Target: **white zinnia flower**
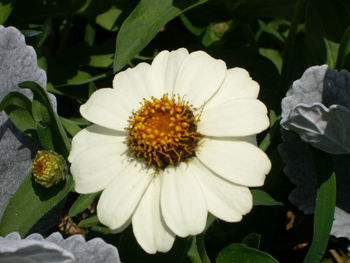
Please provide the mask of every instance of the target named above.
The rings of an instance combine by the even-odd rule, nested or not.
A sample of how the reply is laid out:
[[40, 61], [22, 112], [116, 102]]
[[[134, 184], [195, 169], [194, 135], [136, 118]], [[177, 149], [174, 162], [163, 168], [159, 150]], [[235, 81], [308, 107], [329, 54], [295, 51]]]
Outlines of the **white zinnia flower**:
[[208, 211], [220, 219], [230, 222], [237, 222], [252, 209], [252, 197], [248, 187], [262, 186], [271, 166], [269, 159], [256, 145], [255, 135], [268, 127], [269, 122], [265, 105], [257, 99], [259, 84], [252, 80], [246, 70], [239, 68], [227, 69], [223, 61], [214, 59], [204, 52], [199, 51], [189, 54], [186, 49], [182, 48], [172, 52], [164, 51], [157, 55], [151, 65], [142, 62], [134, 68], [125, 70], [116, 75], [113, 82], [113, 88], [106, 88], [96, 91], [80, 109], [82, 116], [95, 124], [78, 133], [73, 139], [71, 152], [69, 158], [77, 192], [86, 194], [103, 190], [97, 208], [97, 214], [100, 221], [112, 229], [124, 229], [131, 221], [136, 239], [143, 249], [149, 253], [166, 252], [171, 248], [176, 235], [183, 237], [200, 233], [204, 230]]

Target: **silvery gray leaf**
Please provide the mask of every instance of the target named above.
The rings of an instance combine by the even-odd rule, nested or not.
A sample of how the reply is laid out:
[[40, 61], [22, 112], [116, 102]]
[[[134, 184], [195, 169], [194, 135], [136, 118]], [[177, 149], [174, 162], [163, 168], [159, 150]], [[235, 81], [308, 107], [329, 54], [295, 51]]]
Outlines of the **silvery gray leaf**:
[[283, 170], [290, 180], [296, 186], [287, 199], [306, 214], [312, 214], [314, 211], [316, 200], [316, 194], [317, 184], [315, 171], [312, 156], [308, 144], [301, 140], [299, 136], [294, 132], [281, 129], [283, 143], [278, 146], [279, 152], [285, 164], [285, 166]]
[[301, 79], [295, 81], [282, 102], [282, 118], [281, 122], [283, 143], [279, 147], [279, 151], [286, 165], [284, 169], [285, 173], [296, 186], [289, 197], [290, 201], [306, 213], [314, 212], [317, 185], [313, 162], [308, 144], [332, 154], [333, 166], [336, 174], [337, 194], [335, 218], [332, 230], [332, 234], [338, 237], [350, 237], [349, 227], [346, 222], [350, 221], [349, 215], [350, 211], [350, 74], [345, 69], [339, 72], [330, 69], [327, 65], [310, 67], [304, 73]]
[[298, 104], [312, 105], [313, 103], [317, 103], [322, 101], [323, 84], [325, 76], [328, 67], [326, 64], [321, 66], [314, 66], [307, 69], [303, 74], [301, 78], [293, 82], [292, 86], [288, 91], [285, 98], [282, 101], [282, 115], [281, 126], [285, 123], [289, 117], [291, 113]]
[[[105, 242], [100, 238], [95, 238], [87, 242], [85, 240], [82, 235], [74, 235], [64, 240], [62, 236], [59, 232], [55, 232], [45, 239], [40, 234], [33, 234], [24, 239], [20, 238], [19, 234], [14, 232], [8, 235], [4, 238], [0, 238], [0, 262], [26, 262], [24, 258], [36, 256], [38, 260], [29, 262], [42, 262], [49, 263], [58, 262], [95, 263], [103, 263], [107, 262], [116, 263], [121, 263], [117, 249], [113, 246]], [[1, 261], [4, 254], [6, 254], [8, 259], [12, 257], [19, 261]], [[23, 249], [20, 252], [17, 248]], [[24, 252], [31, 253], [28, 255]], [[1, 248], [4, 245], [2, 249]]]
[[[33, 96], [31, 91], [27, 89], [21, 89], [16, 85], [20, 82], [29, 80], [36, 82], [44, 88], [46, 88], [46, 73], [37, 66], [37, 59], [35, 51], [31, 46], [27, 46], [24, 37], [19, 30], [13, 27], [4, 27], [0, 25], [0, 101], [10, 92], [16, 91], [24, 94], [30, 98]], [[0, 112], [0, 206], [0, 219], [11, 197], [30, 170], [31, 160], [35, 155], [39, 147], [39, 142], [32, 139], [32, 138], [21, 132], [12, 124], [5, 112]], [[49, 95], [54, 106], [56, 109], [56, 99], [51, 93]]]
[[341, 105], [349, 109], [350, 109], [350, 75], [348, 71], [344, 70], [339, 71], [328, 69], [325, 76], [324, 83], [324, 87], [323, 91], [322, 102], [326, 107], [330, 107], [332, 105]]
[[350, 153], [350, 75], [347, 71], [343, 70], [339, 72], [330, 69], [326, 64], [322, 66], [315, 66], [310, 68], [305, 71], [301, 79], [295, 81], [287, 93], [286, 97], [282, 100], [282, 116], [281, 125], [284, 129], [294, 131], [298, 133], [301, 139], [317, 148], [332, 154], [343, 154]]
[[312, 105], [298, 104], [291, 112], [286, 120], [283, 124], [284, 128], [295, 132], [299, 134], [302, 140], [323, 151], [333, 154], [343, 154], [350, 153], [350, 110], [340, 105], [333, 105], [328, 108], [320, 103], [315, 103]]
[[[1, 85], [0, 92], [0, 101], [10, 92], [16, 91], [22, 93], [32, 99], [32, 92], [28, 89], [22, 89], [18, 87], [18, 83], [25, 81], [33, 81], [37, 83], [42, 87], [46, 89], [46, 85], [47, 79], [45, 71], [39, 68], [37, 64], [37, 56], [33, 47], [26, 45], [24, 35], [17, 29], [13, 27], [8, 27], [6, 28], [0, 25], [0, 81]], [[56, 107], [56, 98], [51, 94], [49, 94], [50, 97], [55, 109]]]
[[31, 159], [35, 157], [36, 152], [39, 148], [39, 143], [21, 132], [15, 127], [9, 119], [0, 126], [0, 198], [0, 218], [1, 218], [10, 199], [29, 172], [31, 165]]
[[10, 233], [7, 237], [3, 238], [0, 237], [0, 263], [14, 263], [18, 262], [25, 263], [39, 262], [58, 263], [71, 263], [75, 262], [75, 258], [73, 254], [54, 243], [46, 241], [43, 239], [28, 239], [22, 240], [18, 233]]
[[350, 214], [345, 212], [345, 211], [337, 207], [335, 209], [334, 220], [333, 225], [331, 231], [331, 235], [335, 236], [336, 237], [344, 237], [350, 239]]
[[36, 222], [34, 226], [32, 226], [32, 227], [27, 234], [37, 233], [45, 235], [49, 229], [58, 224], [60, 221], [62, 217], [62, 212], [66, 203], [66, 198], [64, 198], [47, 212], [41, 219]]
[[[316, 202], [317, 182], [314, 164], [309, 144], [300, 139], [297, 133], [281, 129], [283, 142], [279, 145], [278, 149], [285, 164], [283, 171], [288, 177], [292, 183], [296, 185], [295, 189], [291, 193], [288, 198], [293, 204], [306, 214], [313, 214]], [[332, 160], [336, 175], [337, 191], [335, 217], [331, 234], [337, 237], [347, 237], [350, 239], [350, 182], [350, 154], [344, 154], [342, 155], [332, 155]], [[347, 226], [343, 228], [343, 230], [341, 226]]]

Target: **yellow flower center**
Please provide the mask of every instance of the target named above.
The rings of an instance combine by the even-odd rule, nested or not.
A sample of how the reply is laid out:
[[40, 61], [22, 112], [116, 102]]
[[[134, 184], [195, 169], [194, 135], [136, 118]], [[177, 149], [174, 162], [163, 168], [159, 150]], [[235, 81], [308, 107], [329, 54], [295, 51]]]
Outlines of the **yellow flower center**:
[[36, 157], [32, 161], [32, 173], [35, 181], [40, 184], [46, 187], [49, 187], [56, 183], [61, 179], [65, 177], [67, 169], [64, 159], [58, 154], [52, 151], [40, 150], [42, 151], [38, 151]]
[[169, 165], [174, 165], [188, 158], [195, 156], [197, 145], [201, 137], [196, 124], [199, 120], [199, 115], [195, 116], [193, 113], [193, 107], [177, 95], [177, 101], [174, 95], [170, 100], [166, 93], [160, 100], [152, 97], [152, 101], [144, 100], [140, 109], [132, 114], [129, 118], [129, 127], [125, 129], [129, 131], [127, 142], [131, 156], [135, 156], [138, 158], [143, 158], [146, 164], [150, 165], [154, 165], [162, 169]]

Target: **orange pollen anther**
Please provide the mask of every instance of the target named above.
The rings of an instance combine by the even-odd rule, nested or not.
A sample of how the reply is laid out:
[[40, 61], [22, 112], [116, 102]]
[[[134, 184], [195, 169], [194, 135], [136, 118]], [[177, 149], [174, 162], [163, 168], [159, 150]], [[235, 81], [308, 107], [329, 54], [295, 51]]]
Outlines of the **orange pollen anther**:
[[131, 156], [144, 159], [145, 163], [149, 165], [154, 165], [162, 169], [169, 165], [174, 165], [188, 158], [195, 156], [195, 152], [197, 148], [197, 144], [201, 137], [196, 124], [199, 120], [199, 115], [194, 115], [190, 104], [178, 96], [176, 100], [174, 95], [170, 100], [166, 93], [160, 100], [152, 97], [152, 101], [144, 100], [140, 109], [132, 114], [129, 118], [129, 127], [125, 128], [129, 131], [127, 142]]

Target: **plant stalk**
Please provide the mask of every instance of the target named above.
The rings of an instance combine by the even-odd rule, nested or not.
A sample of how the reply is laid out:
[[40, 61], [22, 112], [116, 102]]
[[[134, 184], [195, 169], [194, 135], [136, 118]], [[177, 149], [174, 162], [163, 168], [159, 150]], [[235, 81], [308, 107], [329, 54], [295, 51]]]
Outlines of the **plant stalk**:
[[206, 252], [205, 246], [204, 235], [203, 233], [196, 236], [196, 240], [198, 252], [201, 259], [202, 263], [211, 263], [209, 258]]

